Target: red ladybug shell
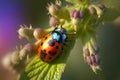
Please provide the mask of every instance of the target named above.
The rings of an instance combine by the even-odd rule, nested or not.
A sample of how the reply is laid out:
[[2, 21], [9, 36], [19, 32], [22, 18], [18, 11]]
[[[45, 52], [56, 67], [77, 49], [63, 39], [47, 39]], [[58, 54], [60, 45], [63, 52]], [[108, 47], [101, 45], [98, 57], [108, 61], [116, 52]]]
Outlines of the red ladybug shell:
[[38, 49], [38, 55], [43, 61], [47, 62], [51, 62], [57, 58], [57, 56], [58, 58], [61, 53], [62, 49], [62, 45], [53, 39], [50, 34], [48, 34], [42, 38]]

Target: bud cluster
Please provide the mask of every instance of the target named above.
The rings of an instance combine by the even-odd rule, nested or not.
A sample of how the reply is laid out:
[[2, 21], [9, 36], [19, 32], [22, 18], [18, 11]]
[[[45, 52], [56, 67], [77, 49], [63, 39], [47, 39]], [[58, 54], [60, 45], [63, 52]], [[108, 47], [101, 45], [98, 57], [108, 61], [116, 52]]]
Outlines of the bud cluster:
[[34, 49], [34, 45], [33, 45], [29, 43], [25, 45], [25, 46], [20, 48], [19, 50], [17, 47], [14, 51], [9, 54], [5, 56], [2, 62], [4, 67], [5, 67], [11, 70], [19, 73], [20, 72], [24, 69], [27, 64], [31, 59], [33, 56], [34, 54], [35, 56], [34, 51], [35, 53]]
[[[79, 25], [80, 21], [84, 18], [84, 12], [81, 10], [72, 10], [70, 13], [70, 15], [72, 22], [74, 25], [74, 26]], [[75, 30], [76, 32], [76, 27]]]
[[82, 10], [74, 10], [70, 12], [70, 13], [71, 18], [78, 19], [76, 18], [81, 19], [84, 17], [84, 14]]
[[51, 18], [50, 16], [49, 25], [52, 27], [56, 27], [59, 23], [59, 19], [56, 17], [52, 16]]
[[[96, 73], [97, 69], [100, 69], [100, 64], [101, 60], [99, 54], [99, 47], [94, 44], [92, 44], [89, 42], [84, 46], [83, 51], [83, 53], [84, 59], [87, 64], [91, 66], [92, 70]], [[94, 43], [95, 43], [95, 42], [94, 41]]]
[[84, 51], [84, 55], [86, 59], [87, 64], [91, 65], [96, 66], [100, 64], [100, 58], [98, 54], [97, 53], [90, 55], [90, 52], [88, 48], [87, 47]]

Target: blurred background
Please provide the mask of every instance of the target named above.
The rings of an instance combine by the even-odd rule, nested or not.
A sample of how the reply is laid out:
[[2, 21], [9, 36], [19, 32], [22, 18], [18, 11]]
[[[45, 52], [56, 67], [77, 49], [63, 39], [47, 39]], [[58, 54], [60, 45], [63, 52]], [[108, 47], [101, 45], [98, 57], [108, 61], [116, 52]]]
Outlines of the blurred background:
[[[48, 25], [49, 20], [49, 16], [46, 8], [48, 2], [54, 1], [56, 0], [0, 0], [0, 80], [16, 80], [16, 74], [11, 72], [7, 70], [2, 67], [1, 62], [2, 59], [6, 54], [14, 49], [16, 45], [18, 45], [22, 43], [26, 43], [24, 39], [23, 40], [19, 40], [17, 31], [20, 27], [21, 24], [24, 24], [28, 26], [31, 24], [34, 27], [41, 27], [45, 28], [49, 27], [49, 23]], [[100, 50], [102, 61], [102, 66], [101, 64], [102, 70], [97, 75], [93, 73], [89, 66], [86, 64], [85, 64], [83, 59], [82, 52], [81, 44], [77, 41], [77, 43], [74, 48], [71, 52], [71, 54], [68, 60], [67, 65], [65, 71], [62, 76], [62, 79], [60, 80], [120, 80], [120, 38], [120, 26], [114, 26], [107, 24], [104, 26], [102, 26], [98, 27], [97, 31], [98, 35], [98, 44], [99, 44], [101, 48]], [[103, 2], [106, 1], [105, 2], [109, 1], [110, 3], [114, 2], [116, 4], [114, 0], [102, 0]], [[120, 7], [117, 7], [117, 9], [120, 8]]]

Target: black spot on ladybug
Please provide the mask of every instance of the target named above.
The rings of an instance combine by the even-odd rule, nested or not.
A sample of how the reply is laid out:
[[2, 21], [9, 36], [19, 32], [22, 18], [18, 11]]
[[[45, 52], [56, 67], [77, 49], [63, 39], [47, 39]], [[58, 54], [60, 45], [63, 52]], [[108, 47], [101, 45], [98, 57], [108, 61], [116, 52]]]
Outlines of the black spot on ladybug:
[[49, 46], [54, 46], [55, 45], [55, 41], [53, 40], [51, 40], [48, 42]]
[[40, 45], [41, 45], [42, 47], [43, 43], [42, 41]]
[[45, 52], [46, 52], [46, 50], [42, 50]]
[[59, 49], [59, 46], [56, 46], [56, 49]]
[[47, 52], [50, 54], [52, 54], [52, 52], [50, 51]]
[[48, 38], [46, 35], [45, 40]]
[[42, 60], [44, 59], [46, 55], [47, 55], [45, 51], [43, 51], [45, 50], [41, 51], [41, 56], [40, 56]]
[[52, 57], [49, 57], [49, 59], [52, 59]]

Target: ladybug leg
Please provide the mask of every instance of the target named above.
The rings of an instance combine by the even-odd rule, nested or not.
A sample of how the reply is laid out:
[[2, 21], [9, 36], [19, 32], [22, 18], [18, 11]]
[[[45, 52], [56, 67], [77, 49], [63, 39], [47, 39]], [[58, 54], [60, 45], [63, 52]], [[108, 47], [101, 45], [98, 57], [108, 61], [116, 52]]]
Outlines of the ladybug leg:
[[58, 25], [56, 25], [56, 28], [55, 26], [54, 30], [58, 29]]

